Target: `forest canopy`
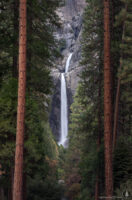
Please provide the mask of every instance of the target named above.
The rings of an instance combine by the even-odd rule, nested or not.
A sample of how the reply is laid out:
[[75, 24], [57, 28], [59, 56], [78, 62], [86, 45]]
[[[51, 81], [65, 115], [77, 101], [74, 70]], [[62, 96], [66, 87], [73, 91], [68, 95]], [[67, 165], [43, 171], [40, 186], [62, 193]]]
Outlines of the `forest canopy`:
[[[83, 13], [81, 15], [82, 4], [76, 0], [43, 0], [39, 1], [35, 0], [1, 0], [0, 5], [0, 200], [64, 200], [93, 200], [118, 198], [132, 200], [132, 125], [132, 94], [131, 90], [132, 82], [132, 0], [86, 0]], [[57, 83], [61, 89], [61, 78], [60, 74], [64, 75], [65, 81], [66, 97], [69, 104], [66, 108], [67, 110], [68, 129], [67, 146], [63, 145], [59, 145], [53, 129], [51, 129], [50, 118], [52, 106], [61, 106], [61, 91], [57, 92]], [[75, 80], [79, 80], [74, 96], [70, 87], [74, 82], [72, 79], [72, 72], [79, 69], [79, 77], [74, 76]], [[70, 69], [69, 75], [63, 72], [63, 66], [69, 54], [71, 54], [69, 63]], [[72, 14], [78, 13], [70, 19], [68, 9], [64, 10], [68, 4]], [[58, 95], [59, 101], [53, 102], [54, 95]], [[61, 122], [56, 122], [60, 125], [58, 132], [61, 138]], [[59, 69], [59, 75], [55, 77], [51, 76]], [[22, 140], [17, 141], [20, 135]], [[55, 37], [58, 32], [59, 38]], [[66, 17], [63, 12], [67, 12]], [[73, 33], [74, 38], [70, 37]], [[53, 80], [57, 77], [59, 80]], [[63, 27], [65, 22], [66, 28]]]

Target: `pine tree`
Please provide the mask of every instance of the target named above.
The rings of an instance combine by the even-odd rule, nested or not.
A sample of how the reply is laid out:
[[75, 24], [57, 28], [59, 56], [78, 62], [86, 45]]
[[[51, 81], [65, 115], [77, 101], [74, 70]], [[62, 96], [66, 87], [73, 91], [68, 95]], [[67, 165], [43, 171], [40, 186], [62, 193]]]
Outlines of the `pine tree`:
[[18, 95], [18, 100], [17, 119], [17, 126], [16, 143], [15, 162], [14, 182], [13, 195], [13, 200], [22, 200], [23, 198], [23, 192], [22, 194], [23, 186], [23, 159], [24, 139], [24, 131], [25, 111], [25, 104], [26, 84], [26, 0], [20, 0], [20, 11], [19, 38], [19, 76]]
[[110, 1], [108, 0], [104, 0], [104, 135], [105, 153], [105, 185], [106, 197], [111, 197], [113, 193], [113, 188], [112, 161], [112, 103], [111, 84], [111, 74], [110, 55]]

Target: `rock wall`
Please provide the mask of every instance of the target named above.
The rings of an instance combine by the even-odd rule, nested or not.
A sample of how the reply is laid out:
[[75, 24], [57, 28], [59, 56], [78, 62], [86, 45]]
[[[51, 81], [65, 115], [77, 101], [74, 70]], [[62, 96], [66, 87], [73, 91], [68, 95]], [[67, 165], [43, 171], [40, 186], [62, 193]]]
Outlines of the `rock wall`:
[[73, 18], [71, 17], [78, 15], [78, 14], [82, 14], [83, 11], [85, 6], [86, 5], [85, 0], [66, 0], [65, 2], [65, 6], [62, 10], [64, 15], [64, 17], [66, 20], [71, 19]]
[[60, 73], [64, 71], [65, 67], [66, 61], [70, 52], [74, 53], [73, 54], [70, 64], [69, 68], [69, 72], [66, 76], [67, 86], [67, 94], [68, 98], [69, 114], [70, 112], [70, 106], [73, 101], [73, 96], [75, 93], [78, 84], [79, 78], [79, 74], [81, 73], [82, 67], [80, 64], [81, 56], [81, 45], [82, 27], [83, 13], [85, 6], [86, 5], [85, 0], [66, 0], [65, 5], [65, 6], [58, 9], [57, 12], [61, 20], [62, 27], [56, 31], [55, 36], [60, 42], [62, 44], [63, 44], [61, 48], [60, 49], [62, 56], [63, 59], [58, 59], [56, 63], [56, 68], [52, 69], [52, 73], [51, 74], [53, 78], [54, 84], [54, 92], [53, 92], [51, 109], [50, 118], [50, 125], [54, 134], [56, 137], [57, 141], [59, 140], [60, 130]]

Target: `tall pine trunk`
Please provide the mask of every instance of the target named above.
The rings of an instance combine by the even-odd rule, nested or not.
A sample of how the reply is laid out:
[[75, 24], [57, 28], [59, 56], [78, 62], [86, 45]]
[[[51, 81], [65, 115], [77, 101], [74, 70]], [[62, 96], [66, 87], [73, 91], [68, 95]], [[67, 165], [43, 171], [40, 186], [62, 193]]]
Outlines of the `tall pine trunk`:
[[106, 197], [111, 197], [113, 193], [113, 184], [112, 165], [112, 104], [111, 85], [111, 75], [110, 56], [110, 4], [109, 0], [104, 0], [104, 135], [105, 153], [105, 189]]
[[24, 128], [25, 108], [25, 103], [26, 83], [26, 0], [20, 0], [20, 8], [19, 13], [20, 11], [19, 17], [20, 15], [19, 28], [19, 75], [18, 94], [18, 99], [17, 118], [17, 126], [16, 143], [15, 162], [14, 182], [13, 195], [13, 200], [21, 200], [23, 199], [22, 195], [23, 191], [23, 156], [24, 136]]

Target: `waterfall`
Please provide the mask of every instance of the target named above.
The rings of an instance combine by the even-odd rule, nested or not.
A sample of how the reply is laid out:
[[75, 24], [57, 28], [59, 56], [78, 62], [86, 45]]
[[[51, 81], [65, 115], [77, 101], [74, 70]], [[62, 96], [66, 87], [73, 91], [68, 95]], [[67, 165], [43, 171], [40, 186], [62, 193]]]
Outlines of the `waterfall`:
[[64, 145], [62, 146], [66, 147], [66, 143], [68, 134], [68, 111], [67, 100], [67, 96], [66, 83], [65, 74], [69, 72], [68, 71], [70, 63], [72, 57], [72, 53], [70, 53], [70, 55], [68, 57], [65, 67], [65, 73], [61, 73], [61, 133], [60, 138], [59, 145]]
[[69, 69], [70, 61], [72, 57], [72, 53], [71, 52], [67, 60], [65, 69], [65, 73], [67, 73]]

